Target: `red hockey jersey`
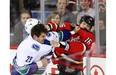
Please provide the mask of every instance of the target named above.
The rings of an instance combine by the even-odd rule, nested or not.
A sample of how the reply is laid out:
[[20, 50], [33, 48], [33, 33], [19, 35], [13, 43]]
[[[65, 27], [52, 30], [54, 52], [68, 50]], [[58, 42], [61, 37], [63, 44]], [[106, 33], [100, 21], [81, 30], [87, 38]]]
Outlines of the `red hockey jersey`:
[[[79, 65], [77, 66], [78, 65], [67, 61], [63, 59], [61, 59], [61, 54], [65, 54], [66, 55], [72, 59], [78, 61], [84, 61], [82, 60], [83, 56], [83, 55], [85, 51], [90, 49], [91, 46], [94, 41], [94, 34], [86, 30], [80, 29], [76, 34], [72, 35], [68, 41], [69, 41], [69, 48], [70, 49], [66, 50], [63, 48], [55, 48], [55, 55], [60, 59], [57, 59], [53, 57], [53, 63], [56, 64], [60, 64], [71, 67], [77, 68], [82, 70], [83, 67]], [[73, 29], [72, 28], [69, 22], [64, 22], [63, 24], [57, 25], [51, 22], [49, 24], [51, 27], [52, 31], [56, 31], [69, 30], [69, 31]]]
[[72, 30], [70, 23], [71, 22], [64, 22], [60, 24], [52, 23], [54, 22], [49, 22], [48, 25], [50, 27], [51, 31], [59, 31], [66, 30], [70, 30], [68, 31]]
[[[70, 49], [66, 50], [63, 48], [57, 48], [55, 49], [55, 53], [57, 57], [61, 57], [61, 54], [65, 54], [71, 58], [72, 59], [78, 61], [82, 61], [83, 55], [85, 51], [90, 49], [91, 46], [95, 39], [94, 38], [94, 34], [88, 31], [81, 29], [78, 31], [79, 32], [75, 34], [71, 36], [72, 37], [68, 40], [69, 42], [69, 48]], [[67, 61], [62, 60], [64, 59], [60, 59], [56, 61], [54, 59], [53, 63], [58, 64], [62, 64], [66, 66], [68, 65], [70, 67], [74, 67], [80, 69], [82, 69], [82, 66], [77, 66], [77, 64], [71, 63], [66, 63]]]

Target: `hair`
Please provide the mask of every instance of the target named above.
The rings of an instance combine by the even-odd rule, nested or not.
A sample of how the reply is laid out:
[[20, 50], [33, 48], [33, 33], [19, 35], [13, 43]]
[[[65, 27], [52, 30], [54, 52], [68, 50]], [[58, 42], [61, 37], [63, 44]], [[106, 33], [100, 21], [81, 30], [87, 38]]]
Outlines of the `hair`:
[[47, 30], [43, 24], [38, 24], [34, 26], [31, 30], [31, 36], [33, 37], [35, 34], [38, 38], [41, 34], [42, 33], [47, 33]]
[[20, 18], [21, 16], [21, 15], [25, 13], [30, 15], [32, 18], [32, 14], [30, 10], [28, 9], [22, 9], [20, 12]]
[[59, 13], [55, 11], [55, 12], [52, 13], [48, 16], [47, 23], [51, 22], [51, 19], [55, 17], [57, 15], [59, 15]]
[[[89, 7], [93, 8], [93, 1], [92, 0], [88, 0], [89, 3], [90, 1], [90, 3]], [[80, 1], [79, 2], [80, 4]]]
[[[67, 4], [69, 0], [66, 0], [66, 2]], [[59, 0], [56, 0], [56, 4], [58, 1]]]
[[[66, 1], [66, 5], [70, 4], [69, 3], [69, 0], [64, 0]], [[58, 3], [58, 0], [56, 0], [56, 3]]]
[[77, 4], [76, 0], [69, 0], [68, 5], [66, 7], [68, 10], [72, 12], [72, 11], [76, 11], [77, 9], [77, 5], [75, 4]]

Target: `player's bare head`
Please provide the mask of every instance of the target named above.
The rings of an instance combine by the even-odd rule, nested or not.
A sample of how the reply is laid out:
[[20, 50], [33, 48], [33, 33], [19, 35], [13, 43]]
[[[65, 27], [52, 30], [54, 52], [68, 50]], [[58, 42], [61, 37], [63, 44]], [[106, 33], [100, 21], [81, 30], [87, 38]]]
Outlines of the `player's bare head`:
[[47, 29], [46, 29], [44, 24], [38, 24], [34, 26], [31, 30], [31, 36], [33, 37], [35, 34], [38, 38], [41, 34], [41, 33], [45, 33], [46, 34], [47, 33]]
[[79, 23], [80, 23], [80, 27], [84, 29], [90, 30], [92, 27], [93, 25], [94, 27], [94, 18], [92, 18], [92, 17], [88, 15], [83, 15], [85, 16], [82, 16]]
[[31, 34], [32, 38], [40, 43], [44, 43], [44, 41], [46, 38], [47, 28], [46, 30], [45, 25], [41, 24], [38, 24], [34, 26], [31, 30]]

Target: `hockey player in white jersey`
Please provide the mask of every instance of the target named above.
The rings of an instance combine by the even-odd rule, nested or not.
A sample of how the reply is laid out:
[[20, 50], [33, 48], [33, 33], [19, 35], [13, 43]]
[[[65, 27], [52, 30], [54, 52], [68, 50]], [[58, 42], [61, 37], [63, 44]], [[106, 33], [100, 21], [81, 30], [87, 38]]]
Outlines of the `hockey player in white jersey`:
[[[39, 61], [46, 55], [50, 53], [52, 53], [52, 51], [54, 47], [49, 45], [43, 44], [45, 39], [46, 39], [46, 36], [47, 30], [43, 24], [39, 24], [35, 25], [31, 30], [31, 34], [30, 32], [31, 36], [30, 34], [24, 41], [22, 41], [18, 48], [15, 56], [13, 60], [13, 65], [11, 73], [11, 75], [30, 75], [34, 73], [38, 70], [40, 65], [38, 65], [38, 61]], [[44, 64], [44, 62], [41, 63]]]

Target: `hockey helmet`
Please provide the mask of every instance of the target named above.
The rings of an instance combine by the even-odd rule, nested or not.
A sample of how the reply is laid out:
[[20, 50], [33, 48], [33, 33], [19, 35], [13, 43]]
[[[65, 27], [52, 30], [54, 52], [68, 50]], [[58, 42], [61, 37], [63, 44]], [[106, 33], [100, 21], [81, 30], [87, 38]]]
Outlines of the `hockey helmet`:
[[89, 26], [90, 24], [90, 29], [93, 25], [94, 27], [94, 18], [92, 18], [92, 17], [88, 15], [83, 15], [85, 16], [82, 16], [79, 23], [81, 24], [83, 21], [87, 23]]
[[40, 24], [42, 22], [39, 20], [34, 18], [31, 18], [27, 19], [25, 26], [25, 29], [28, 34], [31, 34], [31, 31], [32, 27], [36, 25], [36, 24]]

